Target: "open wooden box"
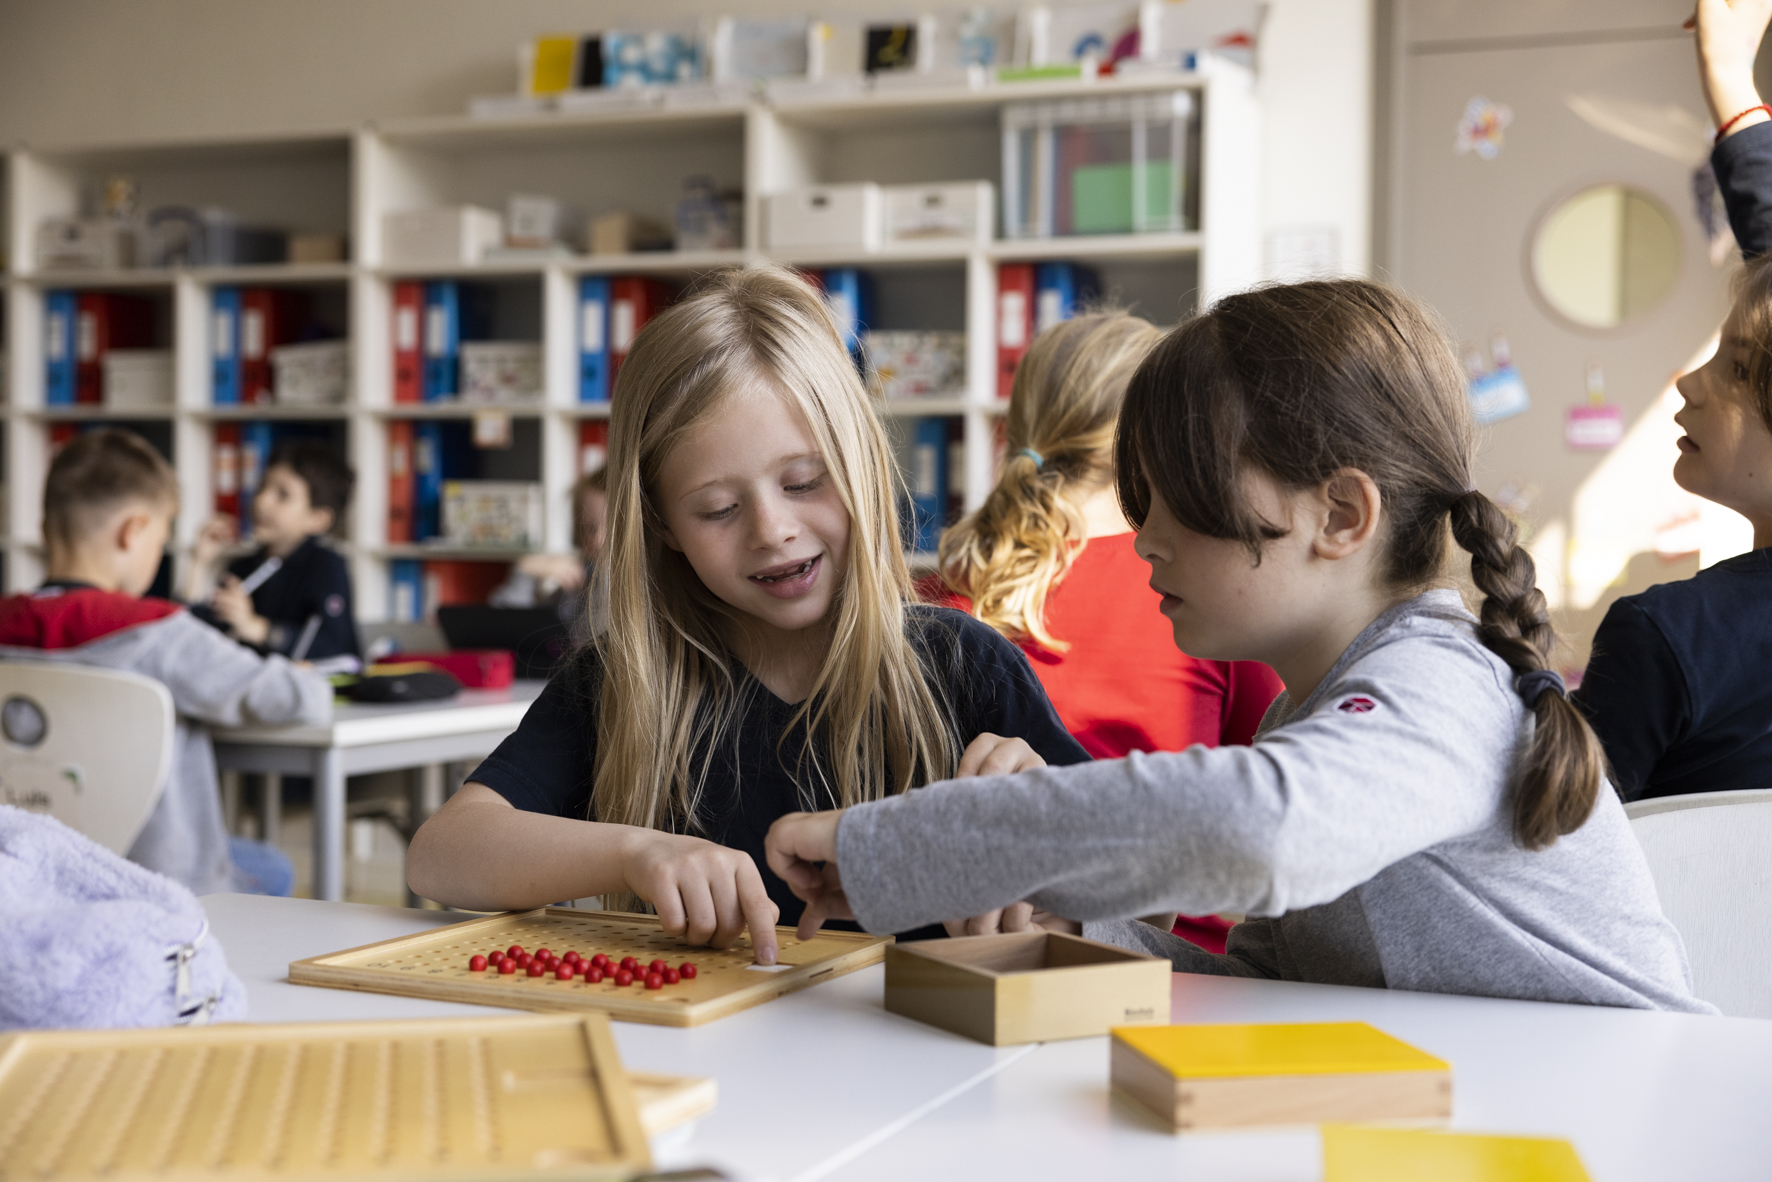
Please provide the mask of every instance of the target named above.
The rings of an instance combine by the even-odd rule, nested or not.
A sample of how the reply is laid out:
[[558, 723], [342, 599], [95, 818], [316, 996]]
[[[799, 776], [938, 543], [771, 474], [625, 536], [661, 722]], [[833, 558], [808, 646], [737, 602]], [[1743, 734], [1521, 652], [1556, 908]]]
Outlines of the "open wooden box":
[[895, 944], [886, 949], [885, 1009], [997, 1046], [1105, 1035], [1111, 1027], [1170, 1021], [1171, 962], [1058, 932], [1026, 932]]

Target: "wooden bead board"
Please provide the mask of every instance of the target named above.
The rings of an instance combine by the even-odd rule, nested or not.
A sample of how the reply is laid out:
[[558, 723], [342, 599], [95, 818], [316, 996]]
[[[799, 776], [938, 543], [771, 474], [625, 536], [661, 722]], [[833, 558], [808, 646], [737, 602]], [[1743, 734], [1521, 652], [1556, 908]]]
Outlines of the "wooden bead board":
[[650, 1168], [650, 1158], [631, 1087], [602, 1014], [560, 1014], [419, 1021], [260, 1025], [113, 1031], [25, 1032], [0, 1039], [0, 1178], [168, 1182], [239, 1175], [275, 1179], [527, 1178], [575, 1180], [626, 1178]]
[[[293, 983], [533, 1010], [597, 1010], [617, 1020], [672, 1026], [695, 1026], [879, 962], [892, 938], [856, 933], [821, 931], [808, 941], [798, 941], [793, 928], [778, 928], [778, 966], [757, 968], [748, 934], [725, 951], [694, 946], [664, 933], [656, 917], [637, 914], [544, 907], [440, 927], [430, 931], [292, 963], [288, 978]], [[697, 964], [698, 977], [656, 990], [614, 985], [612, 976], [595, 986], [583, 981], [469, 970], [469, 957], [514, 944], [530, 951], [545, 946], [560, 956], [573, 949], [586, 958], [601, 951], [615, 963], [630, 955], [644, 964], [661, 957], [675, 966], [686, 960]]]

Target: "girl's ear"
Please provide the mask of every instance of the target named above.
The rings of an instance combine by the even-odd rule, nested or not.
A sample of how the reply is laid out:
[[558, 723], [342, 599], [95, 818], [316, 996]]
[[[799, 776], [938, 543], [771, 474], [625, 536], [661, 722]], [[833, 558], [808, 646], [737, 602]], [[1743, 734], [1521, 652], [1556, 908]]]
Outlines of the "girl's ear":
[[1337, 471], [1315, 490], [1321, 513], [1311, 547], [1318, 557], [1335, 560], [1351, 557], [1367, 546], [1377, 534], [1382, 502], [1381, 494], [1375, 481], [1364, 471], [1349, 468]]

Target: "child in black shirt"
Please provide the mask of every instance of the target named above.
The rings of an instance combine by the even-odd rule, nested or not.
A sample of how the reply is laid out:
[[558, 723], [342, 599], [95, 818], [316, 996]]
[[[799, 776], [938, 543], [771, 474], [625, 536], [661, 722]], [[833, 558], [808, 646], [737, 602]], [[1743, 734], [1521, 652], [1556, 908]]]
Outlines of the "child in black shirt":
[[1772, 588], [1772, 258], [1772, 122], [1754, 86], [1753, 63], [1768, 20], [1766, 6], [1702, 0], [1695, 18], [1707, 100], [1720, 131], [1712, 162], [1736, 238], [1749, 262], [1713, 358], [1676, 382], [1685, 404], [1674, 419], [1684, 430], [1673, 474], [1681, 488], [1744, 514], [1754, 527], [1754, 550], [1713, 566], [1689, 580], [1661, 585], [1614, 603], [1596, 634], [1592, 657], [1574, 699], [1586, 712], [1605, 749], [1617, 788], [1625, 799], [1764, 787], [1772, 753]]
[[[280, 445], [270, 457], [252, 504], [255, 552], [229, 563], [222, 581], [198, 614], [261, 652], [281, 654], [297, 661], [317, 661], [341, 656], [360, 657], [348, 568], [343, 557], [323, 543], [347, 507], [354, 483], [354, 472], [324, 444], [314, 440], [293, 440]], [[233, 536], [233, 519], [219, 514], [200, 531], [186, 599], [198, 603], [207, 589], [208, 574], [223, 545]]]
[[554, 679], [517, 729], [413, 839], [407, 861], [409, 884], [421, 896], [472, 909], [523, 909], [565, 898], [602, 896], [606, 906], [651, 905], [669, 933], [726, 948], [748, 927], [759, 962], [774, 963], [776, 920], [796, 921], [802, 905], [764, 863], [763, 837], [777, 817], [812, 807], [879, 798], [952, 776], [1085, 761], [1089, 757], [1065, 730], [1018, 647], [959, 611], [914, 606], [897, 521], [892, 450], [820, 295], [792, 272], [762, 268], [725, 273], [644, 328], [620, 371], [612, 404], [608, 489], [609, 626]]

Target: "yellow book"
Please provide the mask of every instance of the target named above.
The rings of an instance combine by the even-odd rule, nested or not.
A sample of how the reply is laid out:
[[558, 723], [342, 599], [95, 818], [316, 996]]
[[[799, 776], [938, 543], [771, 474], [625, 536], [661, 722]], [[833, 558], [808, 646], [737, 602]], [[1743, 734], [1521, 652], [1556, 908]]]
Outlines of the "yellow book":
[[572, 87], [578, 38], [570, 36], [538, 37], [526, 47], [525, 79], [529, 95], [543, 95], [564, 92]]
[[1427, 1178], [1439, 1182], [1589, 1182], [1589, 1177], [1573, 1147], [1566, 1140], [1465, 1134], [1429, 1131], [1328, 1125], [1323, 1128], [1324, 1182], [1414, 1182]]
[[1177, 1131], [1196, 1128], [1370, 1120], [1424, 1122], [1444, 1121], [1451, 1116], [1451, 1065], [1363, 1023], [1153, 1026], [1115, 1028], [1112, 1032], [1111, 1073], [1114, 1090], [1156, 1114]]

